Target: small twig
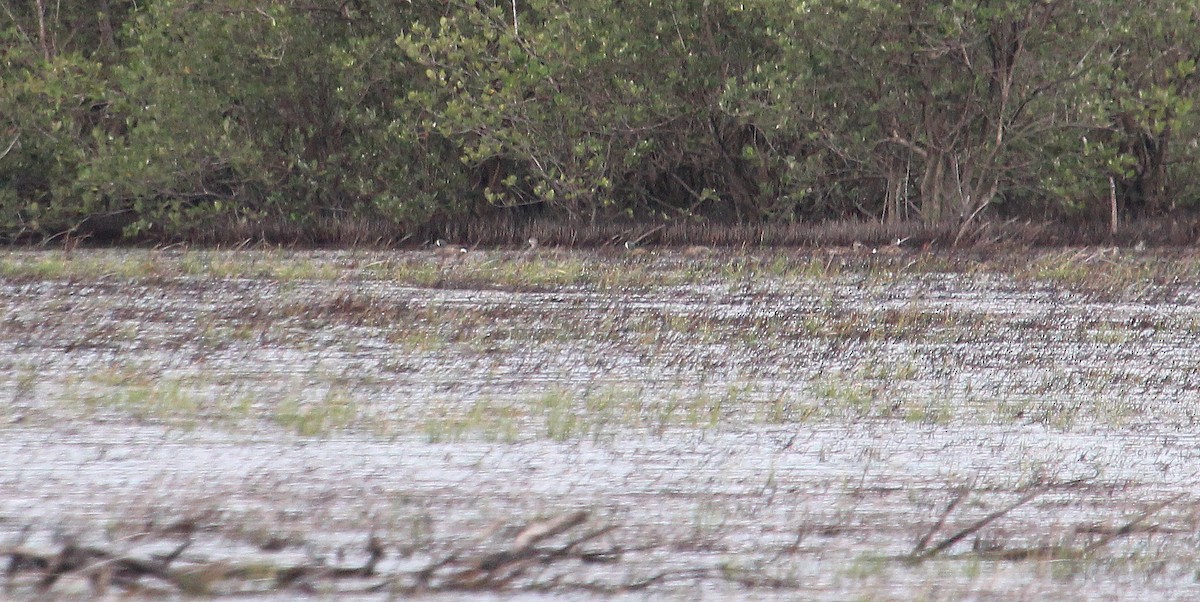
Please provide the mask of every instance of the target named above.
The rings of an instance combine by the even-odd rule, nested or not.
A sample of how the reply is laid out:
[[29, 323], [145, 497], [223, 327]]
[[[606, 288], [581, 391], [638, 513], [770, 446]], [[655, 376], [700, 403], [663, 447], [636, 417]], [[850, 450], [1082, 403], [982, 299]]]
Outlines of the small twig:
[[359, 571], [362, 576], [367, 577], [375, 575], [376, 568], [379, 561], [385, 557], [385, 550], [382, 543], [375, 534], [371, 534], [368, 540], [367, 549], [369, 556], [368, 560]]
[[641, 242], [655, 233], [666, 228], [666, 224], [660, 224], [660, 225], [647, 231], [641, 235], [634, 239], [630, 240], [627, 244], [631, 247], [635, 246]]
[[1182, 498], [1185, 494], [1179, 493], [1159, 503], [1152, 505], [1136, 517], [1130, 521], [1083, 549], [1087, 553], [1104, 546], [1119, 538], [1124, 537], [1135, 532], [1140, 524], [1169, 505]]
[[985, 516], [940, 542], [931, 548], [929, 548], [918, 554], [909, 555], [912, 560], [925, 560], [946, 550], [965, 538], [977, 532], [994, 521], [1003, 517], [1049, 490], [1048, 486], [1040, 486], [1030, 491], [1014, 502]]
[[953, 241], [952, 246], [954, 248], [958, 248], [959, 244], [968, 231], [970, 226], [975, 218], [990, 204], [990, 199], [989, 202], [985, 202], [980, 204], [961, 225]]
[[516, 0], [512, 0], [512, 10], [513, 22], [514, 38], [520, 40], [519, 30], [517, 8]]
[[458, 552], [451, 554], [440, 560], [418, 571], [414, 575], [416, 582], [416, 587], [418, 591], [429, 588], [430, 583], [435, 573], [439, 570], [457, 562], [459, 558]]
[[958, 488], [958, 494], [946, 507], [935, 524], [919, 539], [909, 556], [917, 556], [923, 552], [932, 538], [944, 525], [949, 516], [960, 503], [967, 498], [971, 490], [970, 487]]
[[1030, 548], [1004, 549], [975, 552], [976, 556], [980, 559], [994, 561], [1021, 561], [1033, 559], [1057, 559], [1080, 558], [1084, 553], [1080, 550], [1059, 545], [1044, 545]]
[[1119, 216], [1117, 194], [1115, 180], [1113, 176], [1109, 176], [1108, 180], [1110, 197], [1110, 234], [1117, 235], [1119, 224]]
[[993, 550], [978, 553], [979, 558], [987, 560], [1019, 561], [1037, 558], [1081, 558], [1119, 539], [1140, 531], [1154, 530], [1154, 526], [1140, 527], [1141, 523], [1184, 495], [1179, 494], [1148, 508], [1132, 520], [1119, 527], [1108, 532], [1103, 537], [1083, 548], [1076, 548], [1060, 545], [1045, 545], [1027, 548]]
[[631, 592], [646, 589], [655, 584], [666, 581], [671, 578], [690, 579], [697, 579], [705, 577], [709, 575], [709, 571], [702, 569], [683, 569], [685, 570], [665, 571], [657, 574], [650, 577], [621, 586], [613, 588], [605, 588], [605, 591], [614, 593], [619, 592]]
[[172, 562], [178, 558], [192, 543], [192, 539], [189, 537], [179, 546], [167, 554], [157, 559], [163, 567], [167, 567]]
[[0, 159], [3, 159], [15, 146], [19, 140], [20, 134], [18, 133], [8, 145], [6, 149], [2, 152], [0, 152]]
[[586, 521], [589, 512], [583, 511], [563, 514], [547, 520], [534, 522], [526, 526], [514, 539], [513, 546], [518, 549], [525, 549], [543, 540], [564, 532]]

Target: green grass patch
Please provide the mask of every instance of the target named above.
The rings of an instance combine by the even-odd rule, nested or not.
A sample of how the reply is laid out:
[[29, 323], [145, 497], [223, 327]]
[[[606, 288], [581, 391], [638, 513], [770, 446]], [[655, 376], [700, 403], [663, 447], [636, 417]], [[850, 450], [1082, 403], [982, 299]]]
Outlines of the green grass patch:
[[346, 392], [331, 388], [321, 399], [313, 401], [302, 401], [294, 398], [285, 400], [274, 409], [271, 415], [272, 422], [301, 436], [315, 436], [329, 434], [333, 432], [350, 428], [360, 422], [360, 405], [355, 403]]

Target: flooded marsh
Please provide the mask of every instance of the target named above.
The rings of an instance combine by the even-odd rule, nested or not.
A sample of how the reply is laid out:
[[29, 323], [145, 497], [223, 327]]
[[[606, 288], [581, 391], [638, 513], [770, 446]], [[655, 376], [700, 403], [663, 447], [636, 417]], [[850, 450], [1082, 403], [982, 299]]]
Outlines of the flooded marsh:
[[11, 569], [0, 580], [8, 596], [194, 595], [289, 599], [298, 596], [505, 595], [697, 599], [1182, 599], [1200, 596], [1200, 435], [1200, 257], [1096, 248], [974, 256], [842, 251], [481, 251], [454, 256], [428, 251], [6, 251], [0, 257], [0, 544]]

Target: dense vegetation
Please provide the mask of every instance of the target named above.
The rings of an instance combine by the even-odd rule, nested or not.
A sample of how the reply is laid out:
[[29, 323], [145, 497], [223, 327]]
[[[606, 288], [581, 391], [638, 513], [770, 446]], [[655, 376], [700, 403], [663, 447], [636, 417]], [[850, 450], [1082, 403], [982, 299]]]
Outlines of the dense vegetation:
[[9, 240], [105, 226], [123, 228], [125, 234], [177, 238], [222, 224], [285, 222], [303, 229], [348, 220], [388, 223], [400, 231], [498, 215], [541, 216], [595, 223], [615, 219], [757, 223], [860, 219], [928, 224], [1014, 217], [1067, 221], [1174, 215], [1200, 204], [1200, 72], [1200, 2], [1193, 0], [890, 1], [886, 0], [668, 0], [641, 2], [582, 0], [343, 0], [335, 3], [300, 0], [0, 0], [0, 236]]

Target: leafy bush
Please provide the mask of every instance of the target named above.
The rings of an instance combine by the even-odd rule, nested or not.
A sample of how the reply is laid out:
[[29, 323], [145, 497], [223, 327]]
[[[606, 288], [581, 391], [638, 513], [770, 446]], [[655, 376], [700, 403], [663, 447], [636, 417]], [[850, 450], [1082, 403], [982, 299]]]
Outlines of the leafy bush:
[[343, 219], [373, 220], [409, 230], [494, 215], [496, 206], [587, 221], [653, 218], [761, 222], [854, 218], [959, 223], [992, 215], [1071, 218], [1106, 215], [1114, 191], [1127, 215], [1161, 215], [1200, 202], [1198, 91], [1200, 40], [1195, 4], [1178, 0], [948, 3], [865, 0], [788, 1], [674, 0], [646, 3], [473, 0], [415, 1], [359, 0], [329, 5], [286, 0], [158, 0], [142, 3], [73, 3], [49, 12], [43, 2], [5, 3], [0, 30], [0, 229], [5, 237], [47, 235], [107, 220], [131, 233], [180, 239], [222, 223], [286, 222], [302, 229]]

